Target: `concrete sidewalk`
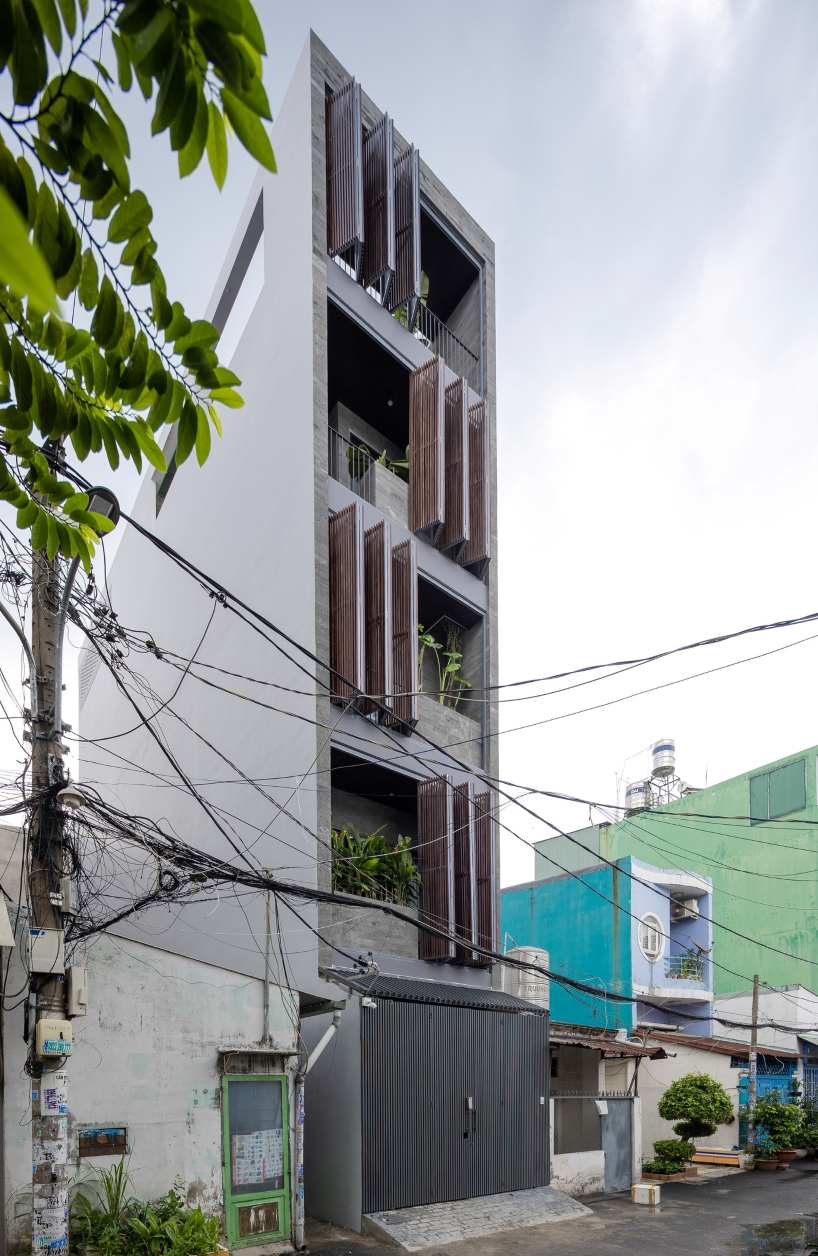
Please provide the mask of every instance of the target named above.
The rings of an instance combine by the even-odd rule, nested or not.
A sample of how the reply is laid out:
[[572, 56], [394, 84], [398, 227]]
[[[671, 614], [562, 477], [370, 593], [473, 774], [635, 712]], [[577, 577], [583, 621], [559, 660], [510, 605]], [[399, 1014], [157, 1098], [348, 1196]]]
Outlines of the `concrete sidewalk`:
[[[428, 1249], [428, 1256], [575, 1256], [631, 1256], [636, 1251], [672, 1256], [762, 1256], [818, 1252], [818, 1162], [799, 1162], [778, 1174], [740, 1173], [691, 1186], [683, 1182], [663, 1184], [661, 1208], [655, 1210], [631, 1204], [629, 1196], [617, 1195], [587, 1202], [592, 1214], [579, 1219], [507, 1231], [487, 1237]], [[398, 1249], [320, 1226], [308, 1234], [312, 1256], [395, 1256]]]

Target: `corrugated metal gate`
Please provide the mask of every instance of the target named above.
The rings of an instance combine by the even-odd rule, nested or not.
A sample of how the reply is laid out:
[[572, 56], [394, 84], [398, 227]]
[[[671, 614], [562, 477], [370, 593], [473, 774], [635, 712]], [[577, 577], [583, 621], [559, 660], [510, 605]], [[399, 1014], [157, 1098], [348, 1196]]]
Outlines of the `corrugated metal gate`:
[[547, 1185], [548, 1111], [547, 1019], [543, 1016], [385, 999], [380, 997], [376, 1007], [361, 1009], [362, 1057], [363, 1213], [374, 1212]]

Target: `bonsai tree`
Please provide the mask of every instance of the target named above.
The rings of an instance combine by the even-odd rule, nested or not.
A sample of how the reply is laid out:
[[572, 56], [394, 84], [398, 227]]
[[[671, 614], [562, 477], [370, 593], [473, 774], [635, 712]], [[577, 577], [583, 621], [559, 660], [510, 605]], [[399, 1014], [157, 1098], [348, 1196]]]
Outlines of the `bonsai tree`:
[[787, 1150], [799, 1146], [804, 1123], [803, 1112], [798, 1104], [782, 1102], [778, 1094], [774, 1093], [769, 1098], [758, 1101], [755, 1106], [754, 1115], [756, 1130], [765, 1132], [771, 1151]]
[[674, 1122], [673, 1130], [679, 1137], [675, 1139], [660, 1140], [655, 1143], [656, 1158], [644, 1166], [649, 1172], [670, 1173], [679, 1172], [695, 1153], [694, 1138], [712, 1135], [719, 1124], [726, 1123], [733, 1119], [732, 1103], [726, 1090], [718, 1081], [704, 1073], [692, 1073], [677, 1079], [664, 1094], [658, 1103], [658, 1113], [663, 1119]]

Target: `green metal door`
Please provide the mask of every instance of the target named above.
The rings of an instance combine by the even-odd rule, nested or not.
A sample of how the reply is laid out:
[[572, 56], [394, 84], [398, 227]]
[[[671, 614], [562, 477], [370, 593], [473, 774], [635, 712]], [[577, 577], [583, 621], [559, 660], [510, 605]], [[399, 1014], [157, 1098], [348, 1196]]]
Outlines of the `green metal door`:
[[290, 1237], [290, 1204], [289, 1129], [286, 1078], [280, 1074], [223, 1075], [223, 1154], [226, 1227], [229, 1246], [240, 1247]]

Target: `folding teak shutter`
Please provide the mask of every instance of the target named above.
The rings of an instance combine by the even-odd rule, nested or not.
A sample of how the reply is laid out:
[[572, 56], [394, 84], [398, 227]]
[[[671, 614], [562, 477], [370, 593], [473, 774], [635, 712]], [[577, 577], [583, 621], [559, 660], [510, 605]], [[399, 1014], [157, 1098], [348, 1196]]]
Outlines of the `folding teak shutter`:
[[[474, 794], [473, 826], [477, 915], [476, 920], [476, 937], [478, 945], [494, 950], [496, 933], [495, 920], [494, 834], [489, 791]], [[474, 962], [480, 966], [489, 966], [491, 961], [477, 953]]]
[[365, 287], [376, 286], [384, 305], [388, 303], [395, 270], [396, 243], [395, 238], [394, 129], [391, 118], [386, 115], [367, 133], [363, 141], [364, 249], [362, 282]]
[[445, 389], [445, 484], [444, 523], [437, 540], [440, 549], [460, 551], [469, 538], [470, 491], [469, 478], [469, 437], [468, 384], [461, 377]]
[[357, 504], [351, 504], [329, 518], [330, 631], [331, 693], [333, 702], [347, 703], [363, 690], [365, 684], [364, 577], [364, 551], [362, 517]]
[[444, 364], [438, 356], [412, 372], [409, 383], [409, 527], [412, 532], [424, 532], [434, 538], [444, 521], [445, 509], [445, 399]]
[[360, 85], [352, 79], [327, 98], [326, 110], [327, 206], [327, 246], [330, 256], [341, 255], [359, 278], [364, 236], [361, 94]]
[[[448, 777], [434, 777], [418, 783], [418, 830], [417, 861], [421, 875], [420, 918], [440, 929], [451, 933], [454, 920], [453, 829], [453, 795]], [[418, 931], [418, 953], [420, 959], [445, 960], [455, 958], [455, 944], [447, 939]]]
[[393, 309], [406, 304], [408, 328], [413, 329], [420, 301], [421, 289], [420, 200], [420, 164], [418, 151], [411, 146], [394, 162], [396, 252], [395, 257], [395, 276], [389, 301], [389, 308]]
[[417, 721], [418, 659], [417, 578], [417, 563], [415, 545], [412, 540], [406, 540], [392, 547], [391, 583], [392, 605], [392, 715], [385, 721], [407, 730], [411, 729]]
[[392, 625], [392, 554], [389, 525], [383, 521], [364, 531], [365, 641], [366, 673], [366, 690], [368, 697], [360, 708], [365, 712], [383, 715], [384, 709], [391, 706], [393, 658]]
[[[455, 933], [465, 942], [473, 944], [476, 940], [476, 922], [477, 916], [475, 850], [473, 835], [473, 784], [471, 782], [453, 787], [454, 838]], [[462, 963], [473, 964], [475, 956], [471, 946], [458, 944], [456, 958]]]
[[484, 563], [490, 558], [489, 488], [489, 444], [485, 402], [481, 401], [469, 408], [469, 537], [460, 556], [460, 562], [465, 565]]

